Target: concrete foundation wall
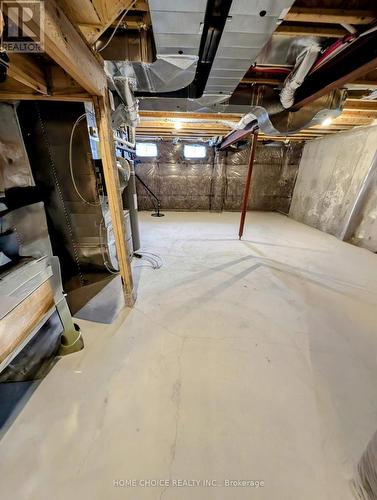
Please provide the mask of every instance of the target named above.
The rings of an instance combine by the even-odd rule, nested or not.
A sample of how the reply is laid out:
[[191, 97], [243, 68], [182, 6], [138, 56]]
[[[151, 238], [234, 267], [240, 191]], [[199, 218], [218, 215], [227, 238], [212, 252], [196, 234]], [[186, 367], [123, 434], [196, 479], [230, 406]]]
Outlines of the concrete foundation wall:
[[377, 252], [377, 127], [369, 127], [354, 130], [311, 141], [306, 144], [303, 151], [289, 215], [294, 219], [331, 234], [337, 237]]
[[[136, 166], [136, 172], [160, 199], [162, 210], [191, 210], [236, 211], [240, 210], [250, 152], [250, 148], [240, 151], [217, 152], [213, 147], [207, 146], [207, 157], [202, 160], [188, 160], [183, 157], [184, 140], [179, 142], [159, 141], [158, 146], [158, 158], [140, 159]], [[258, 144], [253, 174], [249, 206], [249, 210], [264, 210], [288, 213], [303, 145], [297, 143], [290, 146], [280, 144], [267, 146]], [[148, 210], [153, 208], [153, 201], [141, 184], [137, 181], [138, 201], [140, 210]]]

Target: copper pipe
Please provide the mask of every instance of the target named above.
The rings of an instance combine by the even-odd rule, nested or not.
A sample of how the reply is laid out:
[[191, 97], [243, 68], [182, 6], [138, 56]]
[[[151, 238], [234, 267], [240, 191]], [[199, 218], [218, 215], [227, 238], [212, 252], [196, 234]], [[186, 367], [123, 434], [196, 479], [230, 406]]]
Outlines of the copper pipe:
[[241, 239], [243, 234], [245, 220], [249, 197], [250, 191], [251, 181], [256, 151], [257, 142], [258, 134], [258, 129], [253, 134], [253, 139], [251, 151], [250, 155], [249, 160], [248, 170], [245, 185], [242, 207], [240, 223], [239, 230], [239, 239]]

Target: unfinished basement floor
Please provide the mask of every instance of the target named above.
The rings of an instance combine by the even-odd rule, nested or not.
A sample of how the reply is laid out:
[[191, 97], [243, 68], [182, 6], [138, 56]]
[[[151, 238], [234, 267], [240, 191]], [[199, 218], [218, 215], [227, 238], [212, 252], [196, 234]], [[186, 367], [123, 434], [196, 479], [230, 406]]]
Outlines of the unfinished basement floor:
[[[250, 499], [277, 500], [348, 500], [351, 496], [349, 482], [359, 457], [377, 428], [377, 313], [377, 256], [278, 214], [253, 212], [248, 214], [244, 241], [237, 240], [239, 213], [168, 213], [160, 220], [141, 213], [143, 248], [162, 256], [165, 265], [159, 270], [136, 267], [138, 299], [134, 310], [122, 312], [113, 325], [79, 321], [85, 338], [85, 350], [61, 359], [25, 401], [0, 441], [1, 498], [22, 500], [113, 499], [194, 500]], [[167, 487], [122, 487], [122, 481], [131, 480], [217, 480], [217, 486]], [[264, 480], [264, 487], [224, 487], [224, 480]]]

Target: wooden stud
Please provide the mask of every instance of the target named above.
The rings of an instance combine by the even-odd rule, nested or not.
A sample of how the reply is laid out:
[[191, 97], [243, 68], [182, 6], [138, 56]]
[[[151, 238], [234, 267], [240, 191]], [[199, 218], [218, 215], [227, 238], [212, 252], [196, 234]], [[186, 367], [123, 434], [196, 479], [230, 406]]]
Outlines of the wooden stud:
[[94, 44], [100, 37], [124, 11], [130, 8], [134, 0], [92, 0], [99, 17], [100, 17], [100, 25], [95, 24], [91, 26], [91, 22], [78, 22], [79, 27], [90, 44]]
[[132, 271], [127, 249], [125, 230], [124, 217], [120, 192], [118, 173], [116, 163], [115, 147], [110, 120], [110, 115], [109, 100], [106, 92], [105, 96], [93, 97], [99, 136], [103, 169], [114, 233], [120, 273], [122, 279], [125, 298], [126, 303], [129, 307], [133, 306], [136, 298], [133, 284]]

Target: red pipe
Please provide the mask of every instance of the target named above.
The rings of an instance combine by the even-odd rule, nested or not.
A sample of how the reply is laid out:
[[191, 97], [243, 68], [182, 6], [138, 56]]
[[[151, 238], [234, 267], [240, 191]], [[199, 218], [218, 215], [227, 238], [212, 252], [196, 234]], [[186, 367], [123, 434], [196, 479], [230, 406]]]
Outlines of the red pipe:
[[242, 206], [240, 223], [239, 230], [239, 239], [241, 239], [243, 234], [245, 220], [249, 197], [250, 191], [251, 181], [256, 151], [257, 142], [258, 134], [258, 129], [253, 134], [253, 139], [251, 151], [250, 155], [249, 160], [248, 170], [246, 179]]
[[292, 68], [280, 67], [257, 66], [254, 66], [249, 70], [252, 71], [265, 73], [278, 74], [289, 74], [292, 70]]

